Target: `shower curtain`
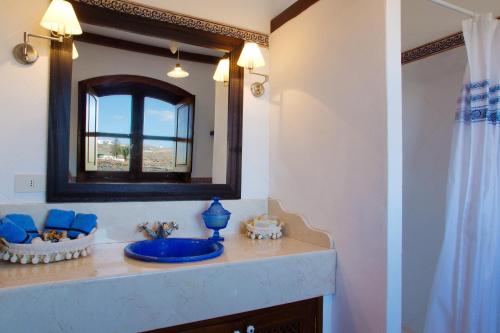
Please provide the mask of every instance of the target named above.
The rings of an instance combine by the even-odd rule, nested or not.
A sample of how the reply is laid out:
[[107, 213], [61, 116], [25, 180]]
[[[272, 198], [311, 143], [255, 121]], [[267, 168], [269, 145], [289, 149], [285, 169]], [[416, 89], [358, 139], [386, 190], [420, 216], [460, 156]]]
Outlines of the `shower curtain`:
[[425, 333], [500, 333], [500, 25], [493, 15], [481, 15], [463, 22], [463, 30], [468, 58], [468, 63], [456, 118], [448, 184], [446, 228], [444, 240], [436, 272], [426, 319]]

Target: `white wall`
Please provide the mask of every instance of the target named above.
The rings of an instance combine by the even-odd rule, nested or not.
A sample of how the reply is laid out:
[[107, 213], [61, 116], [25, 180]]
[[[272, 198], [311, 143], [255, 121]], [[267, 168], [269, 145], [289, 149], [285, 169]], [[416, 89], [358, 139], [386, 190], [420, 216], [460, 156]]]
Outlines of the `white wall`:
[[[397, 197], [398, 185], [400, 194], [401, 152], [396, 152], [401, 143], [401, 115], [399, 82], [399, 1], [369, 0], [352, 1], [322, 0], [272, 34], [271, 39], [270, 182], [271, 197], [282, 200], [286, 207], [305, 216], [312, 225], [332, 233], [338, 255], [336, 294], [333, 299], [333, 318], [326, 318], [331, 323], [330, 331], [341, 333], [400, 332], [399, 305], [393, 296], [398, 294], [399, 281], [388, 280], [388, 255], [400, 256], [400, 218], [397, 213], [388, 216], [388, 208], [392, 203], [396, 211], [401, 209]], [[396, 141], [396, 151], [388, 151], [388, 133], [393, 129], [395, 133], [389, 139]], [[388, 165], [393, 168], [396, 179], [388, 180]], [[388, 244], [389, 233], [393, 243]], [[386, 35], [388, 29], [396, 30]], [[387, 86], [395, 89], [389, 92]], [[392, 189], [389, 197], [389, 184]], [[387, 58], [394, 61], [386, 63]]]
[[[213, 139], [209, 134], [214, 128], [215, 102], [215, 82], [212, 77], [217, 65], [186, 61], [181, 61], [182, 67], [191, 74], [187, 78], [179, 79], [170, 78], [165, 74], [176, 66], [177, 60], [168, 58], [134, 52], [87, 43], [75, 42], [80, 57], [73, 62], [72, 89], [71, 141], [70, 160], [70, 168], [76, 177], [76, 163], [78, 107], [78, 82], [87, 79], [99, 76], [121, 74], [138, 75], [157, 79], [177, 86], [195, 95], [195, 115], [192, 177], [212, 177]], [[225, 98], [229, 97], [226, 92]], [[227, 130], [225, 134], [227, 139]]]
[[429, 58], [405, 65], [403, 69], [403, 79], [404, 189], [403, 201], [404, 211], [403, 248], [404, 253], [403, 270], [403, 324], [417, 333], [422, 333], [434, 273], [444, 233], [446, 201], [446, 188], [454, 115], [466, 64], [466, 49], [462, 47]]
[[228, 93], [229, 85], [223, 82], [217, 82], [215, 86], [215, 106], [214, 129], [213, 145], [214, 145], [213, 153], [212, 172], [212, 183], [217, 184], [225, 184], [227, 181], [226, 174], [227, 166], [227, 137], [228, 115]]
[[[33, 43], [40, 53], [40, 59], [32, 66], [17, 65], [11, 54], [12, 47], [21, 42], [23, 31], [48, 35], [48, 32], [39, 26], [39, 22], [50, 1], [42, 0], [31, 0], [28, 7], [25, 2], [14, 0], [3, 0], [0, 18], [0, 100], [2, 107], [0, 113], [0, 123], [2, 127], [0, 134], [0, 152], [2, 157], [0, 169], [0, 203], [31, 202], [42, 202], [46, 199], [44, 193], [24, 194], [14, 192], [14, 174], [46, 174], [48, 104], [48, 60], [49, 45], [47, 41], [34, 39]], [[257, 198], [264, 199], [268, 197], [268, 128], [264, 124], [268, 124], [268, 95], [255, 99], [250, 93], [249, 86], [254, 78], [246, 76], [244, 96], [242, 191], [242, 198]], [[214, 13], [212, 19], [222, 21], [228, 16], [224, 7], [206, 2], [198, 2], [198, 8]], [[259, 22], [255, 21], [255, 30], [258, 30]], [[247, 15], [242, 9], [240, 17]], [[177, 7], [182, 2], [176, 2]], [[263, 52], [267, 58], [267, 52]], [[191, 8], [187, 6], [186, 11]]]

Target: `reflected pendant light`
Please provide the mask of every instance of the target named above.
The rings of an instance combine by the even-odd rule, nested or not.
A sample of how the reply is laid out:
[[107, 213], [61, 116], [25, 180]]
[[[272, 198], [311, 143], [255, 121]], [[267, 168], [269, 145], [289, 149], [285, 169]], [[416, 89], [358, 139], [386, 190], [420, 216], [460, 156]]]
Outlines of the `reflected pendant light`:
[[167, 76], [174, 78], [184, 78], [189, 76], [189, 74], [187, 71], [183, 70], [180, 64], [180, 50], [177, 50], [178, 60], [176, 65], [174, 69], [167, 73]]

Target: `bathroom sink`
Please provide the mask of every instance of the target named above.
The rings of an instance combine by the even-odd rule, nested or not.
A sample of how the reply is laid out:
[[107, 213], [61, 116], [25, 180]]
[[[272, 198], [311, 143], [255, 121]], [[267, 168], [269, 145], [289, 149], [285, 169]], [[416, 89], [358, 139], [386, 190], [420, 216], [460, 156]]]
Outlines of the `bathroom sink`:
[[208, 239], [178, 238], [169, 238], [163, 239], [146, 240], [133, 243], [126, 246], [124, 250], [126, 256], [137, 260], [149, 262], [174, 263], [200, 261], [217, 257], [223, 253], [224, 248], [222, 244], [216, 241]]

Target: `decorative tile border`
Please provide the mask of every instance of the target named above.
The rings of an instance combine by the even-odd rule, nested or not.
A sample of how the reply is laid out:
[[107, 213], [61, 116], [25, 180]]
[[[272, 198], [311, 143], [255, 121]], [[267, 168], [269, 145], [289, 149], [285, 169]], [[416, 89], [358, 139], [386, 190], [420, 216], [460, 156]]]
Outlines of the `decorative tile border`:
[[[464, 37], [462, 31], [457, 33], [453, 34], [437, 40], [431, 42], [410, 50], [402, 52], [402, 58], [401, 60], [403, 65], [419, 60], [441, 53], [460, 47], [465, 45]], [[496, 18], [500, 20], [500, 16]]]
[[402, 53], [402, 61], [401, 59], [403, 65], [419, 60], [460, 47], [465, 44], [464, 39], [462, 32], [454, 34], [432, 42], [426, 44], [416, 48], [406, 51]]
[[166, 10], [148, 6], [124, 0], [74, 0], [89, 5], [96, 6], [127, 14], [139, 16], [159, 21], [191, 28], [244, 40], [254, 42], [266, 47], [269, 47], [269, 36], [265, 34], [207, 20], [186, 15]]

